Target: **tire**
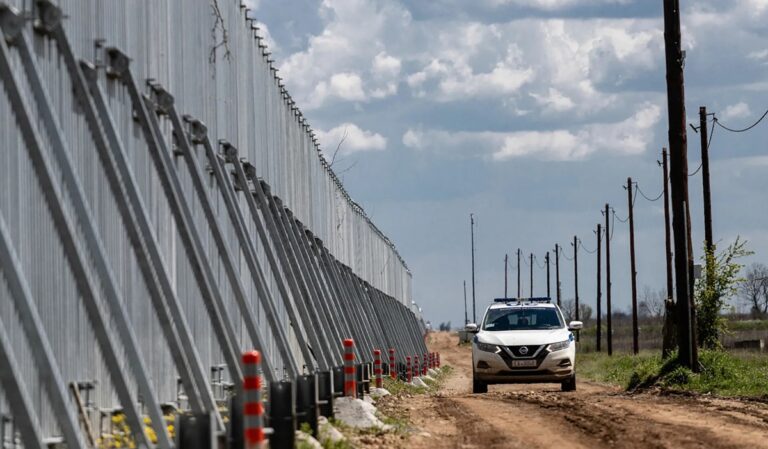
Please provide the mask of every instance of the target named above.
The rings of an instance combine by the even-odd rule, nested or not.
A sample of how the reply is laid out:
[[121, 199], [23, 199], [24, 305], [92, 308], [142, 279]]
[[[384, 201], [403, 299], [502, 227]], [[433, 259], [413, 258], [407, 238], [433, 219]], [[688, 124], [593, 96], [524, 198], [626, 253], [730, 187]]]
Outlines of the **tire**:
[[473, 377], [473, 394], [478, 394], [487, 393], [488, 391], [488, 385], [487, 383], [482, 381], [476, 380]]
[[561, 391], [567, 392], [576, 391], [576, 375], [574, 374], [567, 380], [562, 382], [561, 385]]

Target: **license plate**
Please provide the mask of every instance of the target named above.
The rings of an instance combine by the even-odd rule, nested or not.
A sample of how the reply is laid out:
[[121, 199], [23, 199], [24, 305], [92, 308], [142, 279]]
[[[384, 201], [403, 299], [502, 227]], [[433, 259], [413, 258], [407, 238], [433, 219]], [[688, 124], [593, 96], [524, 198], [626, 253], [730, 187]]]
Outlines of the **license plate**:
[[538, 366], [536, 360], [515, 360], [511, 361], [511, 366], [514, 367], [534, 367]]

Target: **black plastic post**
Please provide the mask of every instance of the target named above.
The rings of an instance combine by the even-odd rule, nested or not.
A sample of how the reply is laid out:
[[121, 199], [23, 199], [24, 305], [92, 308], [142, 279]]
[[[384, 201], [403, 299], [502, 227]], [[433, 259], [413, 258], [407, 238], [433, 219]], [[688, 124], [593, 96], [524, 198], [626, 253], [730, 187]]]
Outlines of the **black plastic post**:
[[364, 380], [364, 364], [356, 364], [356, 382], [358, 399], [363, 399], [365, 394], [365, 389], [363, 380]]
[[215, 422], [212, 414], [198, 414], [194, 415], [179, 415], [177, 419], [177, 447], [188, 449], [212, 449], [216, 447], [215, 434]]
[[322, 371], [318, 373], [317, 378], [319, 405], [319, 409], [320, 415], [330, 418], [334, 417], [333, 406], [334, 399], [333, 390], [333, 379], [331, 371]]
[[342, 366], [338, 366], [333, 368], [332, 376], [333, 378], [333, 397], [342, 397], [344, 394], [344, 374]]
[[243, 407], [240, 395], [236, 394], [230, 398], [230, 419], [227, 427], [228, 449], [244, 449], [243, 411]]
[[313, 436], [317, 436], [318, 432], [318, 413], [317, 398], [318, 394], [317, 387], [317, 380], [314, 374], [300, 375], [297, 380], [296, 410], [297, 422], [300, 427], [304, 423], [309, 424]]
[[296, 424], [294, 395], [293, 384], [289, 381], [270, 382], [270, 393], [269, 397], [270, 405], [270, 424], [273, 430], [273, 434], [269, 439], [269, 444], [271, 449], [294, 449]]

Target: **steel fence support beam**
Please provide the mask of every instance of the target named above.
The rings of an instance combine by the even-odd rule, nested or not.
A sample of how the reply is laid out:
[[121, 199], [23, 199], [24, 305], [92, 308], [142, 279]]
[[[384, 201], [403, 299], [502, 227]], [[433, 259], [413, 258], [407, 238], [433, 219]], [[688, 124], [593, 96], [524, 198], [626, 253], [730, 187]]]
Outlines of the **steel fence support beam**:
[[[316, 344], [315, 348], [319, 369], [323, 371], [330, 369], [331, 365], [329, 360], [330, 352], [329, 343], [325, 335], [323, 323], [319, 322], [319, 316], [315, 313], [311, 313], [310, 306], [313, 294], [310, 290], [309, 281], [305, 278], [307, 274], [303, 272], [294, 250], [290, 243], [288, 233], [283, 224], [280, 214], [280, 210], [275, 204], [276, 197], [272, 197], [268, 185], [257, 178], [251, 169], [250, 177], [255, 188], [254, 194], [262, 209], [263, 215], [266, 219], [267, 227], [273, 229], [273, 240], [278, 246], [278, 253], [282, 256], [284, 272], [290, 273], [295, 281], [299, 291], [294, 296], [298, 311], [310, 337]], [[250, 175], [246, 171], [246, 176]]]
[[337, 317], [338, 325], [337, 332], [342, 342], [347, 336], [352, 335], [351, 326], [348, 315], [348, 311], [344, 304], [344, 293], [342, 291], [334, 269], [329, 265], [325, 257], [323, 242], [319, 238], [315, 237], [311, 240], [315, 243], [311, 247], [318, 262], [323, 268], [327, 276], [329, 282], [329, 286], [331, 290], [331, 306], [332, 308], [331, 313]]
[[[210, 265], [204, 251], [200, 238], [195, 229], [189, 206], [185, 199], [168, 150], [160, 132], [156, 116], [149, 108], [151, 102], [141, 94], [131, 72], [126, 56], [115, 49], [108, 49], [112, 66], [123, 70], [112, 69], [112, 73], [118, 73], [127, 88], [133, 107], [142, 129], [148, 149], [170, 208], [205, 306], [231, 377], [237, 382], [243, 378], [237, 354], [236, 339], [231, 322], [228, 318], [220, 293], [215, 283]], [[172, 104], [173, 98], [167, 93], [162, 99]]]
[[[38, 433], [39, 428], [36, 415], [33, 410], [33, 406], [14, 355], [12, 343], [10, 341], [3, 323], [0, 318], [0, 381], [6, 401], [9, 405], [14, 421], [19, 429], [24, 449], [46, 449], [42, 436]], [[4, 436], [0, 441], [0, 445], [5, 445]], [[5, 227], [3, 223], [0, 227]]]
[[87, 81], [92, 101], [84, 104], [103, 168], [115, 198], [120, 198], [125, 201], [115, 201], [122, 218], [142, 276], [148, 289], [149, 295], [192, 410], [197, 414], [208, 412], [218, 413], [197, 349], [194, 344], [189, 325], [176, 297], [154, 236], [147, 212], [115, 125], [98, 82], [97, 71], [88, 63], [81, 63], [81, 68]]
[[[204, 184], [202, 171], [187, 137], [181, 118], [176, 110], [175, 105], [171, 105], [167, 111], [172, 124], [176, 142], [187, 165], [194, 189], [207, 221], [208, 227], [218, 251], [228, 279], [244, 322], [247, 333], [253, 345], [261, 352], [265, 352], [264, 340], [255, 322], [255, 314], [246, 296], [245, 289], [235, 267], [233, 257], [222, 233], [222, 227], [213, 208], [208, 192]], [[267, 381], [271, 382], [276, 380], [274, 370], [268, 357], [264, 357], [262, 361]]]
[[[215, 177], [226, 208], [236, 233], [240, 247], [245, 259], [257, 291], [257, 295], [265, 312], [266, 319], [274, 337], [284, 366], [287, 370], [290, 378], [295, 378], [300, 374], [295, 358], [291, 352], [287, 335], [284, 326], [280, 323], [274, 299], [270, 291], [266, 287], [267, 281], [257, 256], [255, 247], [249, 235], [241, 209], [235, 196], [235, 191], [230, 175], [226, 173], [224, 163], [215, 152], [207, 135], [207, 133], [202, 142], [211, 168]], [[225, 151], [237, 161], [237, 149], [227, 144]], [[279, 373], [275, 372], [276, 378]]]
[[[299, 318], [299, 312], [296, 305], [299, 301], [295, 280], [285, 260], [285, 256], [278, 245], [276, 233], [268, 219], [270, 215], [264, 206], [257, 206], [257, 195], [251, 191], [248, 185], [248, 179], [239, 160], [230, 160], [235, 170], [235, 174], [241, 188], [245, 193], [244, 197], [261, 242], [280, 293], [284, 300], [289, 319], [293, 326], [306, 367], [311, 373], [316, 370], [319, 359], [313, 352], [312, 348], [319, 352], [320, 348], [316, 336], [307, 329], [308, 322]], [[253, 183], [255, 191], [261, 192], [261, 187], [256, 179]], [[260, 207], [263, 215], [258, 212]]]
[[[48, 399], [68, 447], [75, 449], [83, 449], [87, 448], [80, 434], [76, 418], [70, 409], [64, 382], [27, 283], [20, 268], [20, 263], [11, 242], [8, 230], [0, 214], [0, 268], [4, 274], [9, 292], [14, 302], [20, 323], [24, 331], [31, 352], [30, 357], [34, 360], [38, 373], [38, 380], [48, 394]], [[23, 395], [23, 390], [9, 391], [4, 385], [5, 397], [12, 407], [17, 406], [21, 409], [22, 403], [9, 402], [16, 393]], [[27, 441], [31, 439], [29, 428], [22, 428], [25, 448], [42, 446], [41, 438], [31, 446], [27, 446]], [[34, 426], [34, 422], [30, 423], [30, 418], [22, 411], [21, 415], [15, 416], [23, 427]], [[4, 67], [0, 67], [0, 77], [6, 76]], [[5, 44], [0, 37], [0, 46], [5, 52]], [[11, 363], [0, 369], [12, 369]], [[0, 320], [0, 326], [5, 334], [4, 326]], [[3, 339], [7, 341], [7, 336], [3, 335]], [[25, 403], [22, 407], [29, 407]]]
[[[54, 180], [56, 176], [43, 150], [40, 136], [34, 128], [32, 114], [20, 95], [20, 83], [12, 72], [8, 47], [3, 40], [0, 49], [0, 69], [17, 122], [22, 133], [39, 183], [78, 289], [83, 299], [85, 310], [104, 359], [104, 363], [109, 373], [131, 429], [140, 446], [151, 446], [144, 432], [143, 422], [121, 367], [115, 343], [111, 337], [99, 306], [97, 288], [88, 273], [85, 263], [86, 258], [76, 241], [75, 225], [63, 209], [64, 198]], [[56, 158], [60, 169], [59, 175], [67, 190], [76, 215], [80, 218], [80, 223], [90, 255], [94, 258], [94, 267], [99, 275], [107, 277], [100, 282], [105, 290], [108, 305], [122, 310], [121, 301], [114, 286], [114, 279], [103, 255], [103, 249], [90, 220], [90, 212], [84, 201], [82, 190], [75, 175], [57, 122], [52, 113], [37, 70], [25, 44], [21, 30], [14, 41], [20, 50], [20, 55], [37, 105], [53, 147], [52, 152]], [[125, 323], [119, 324], [120, 316], [115, 316], [120, 334], [127, 330], [126, 340], [123, 346], [132, 362], [141, 362], [140, 358], [130, 339], [130, 330]], [[151, 408], [155, 396], [148, 383], [143, 384], [136, 378], [142, 391]], [[170, 440], [166, 437], [164, 447], [171, 448]], [[25, 301], [17, 301], [17, 307]], [[31, 344], [33, 339], [28, 335]]]

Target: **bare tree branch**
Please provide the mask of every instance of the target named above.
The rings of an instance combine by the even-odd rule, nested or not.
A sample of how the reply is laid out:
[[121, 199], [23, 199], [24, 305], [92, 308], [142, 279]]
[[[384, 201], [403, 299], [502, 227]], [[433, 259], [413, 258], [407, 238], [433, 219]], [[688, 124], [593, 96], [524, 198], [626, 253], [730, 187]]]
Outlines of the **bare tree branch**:
[[337, 146], [333, 154], [330, 162], [329, 163], [329, 167], [332, 168], [342, 147], [343, 143], [344, 143], [348, 136], [348, 130], [349, 129], [345, 128], [342, 137], [337, 145]]
[[[231, 59], [231, 53], [229, 45], [229, 41], [228, 32], [225, 26], [224, 19], [218, 4], [218, 0], [211, 0], [212, 15], [214, 16], [214, 24], [211, 31], [212, 37], [214, 44], [211, 49], [209, 56], [209, 63], [214, 64], [216, 61], [217, 50], [223, 46], [225, 50], [224, 57], [227, 61]], [[218, 31], [220, 28], [222, 37], [220, 41], [218, 39]]]

